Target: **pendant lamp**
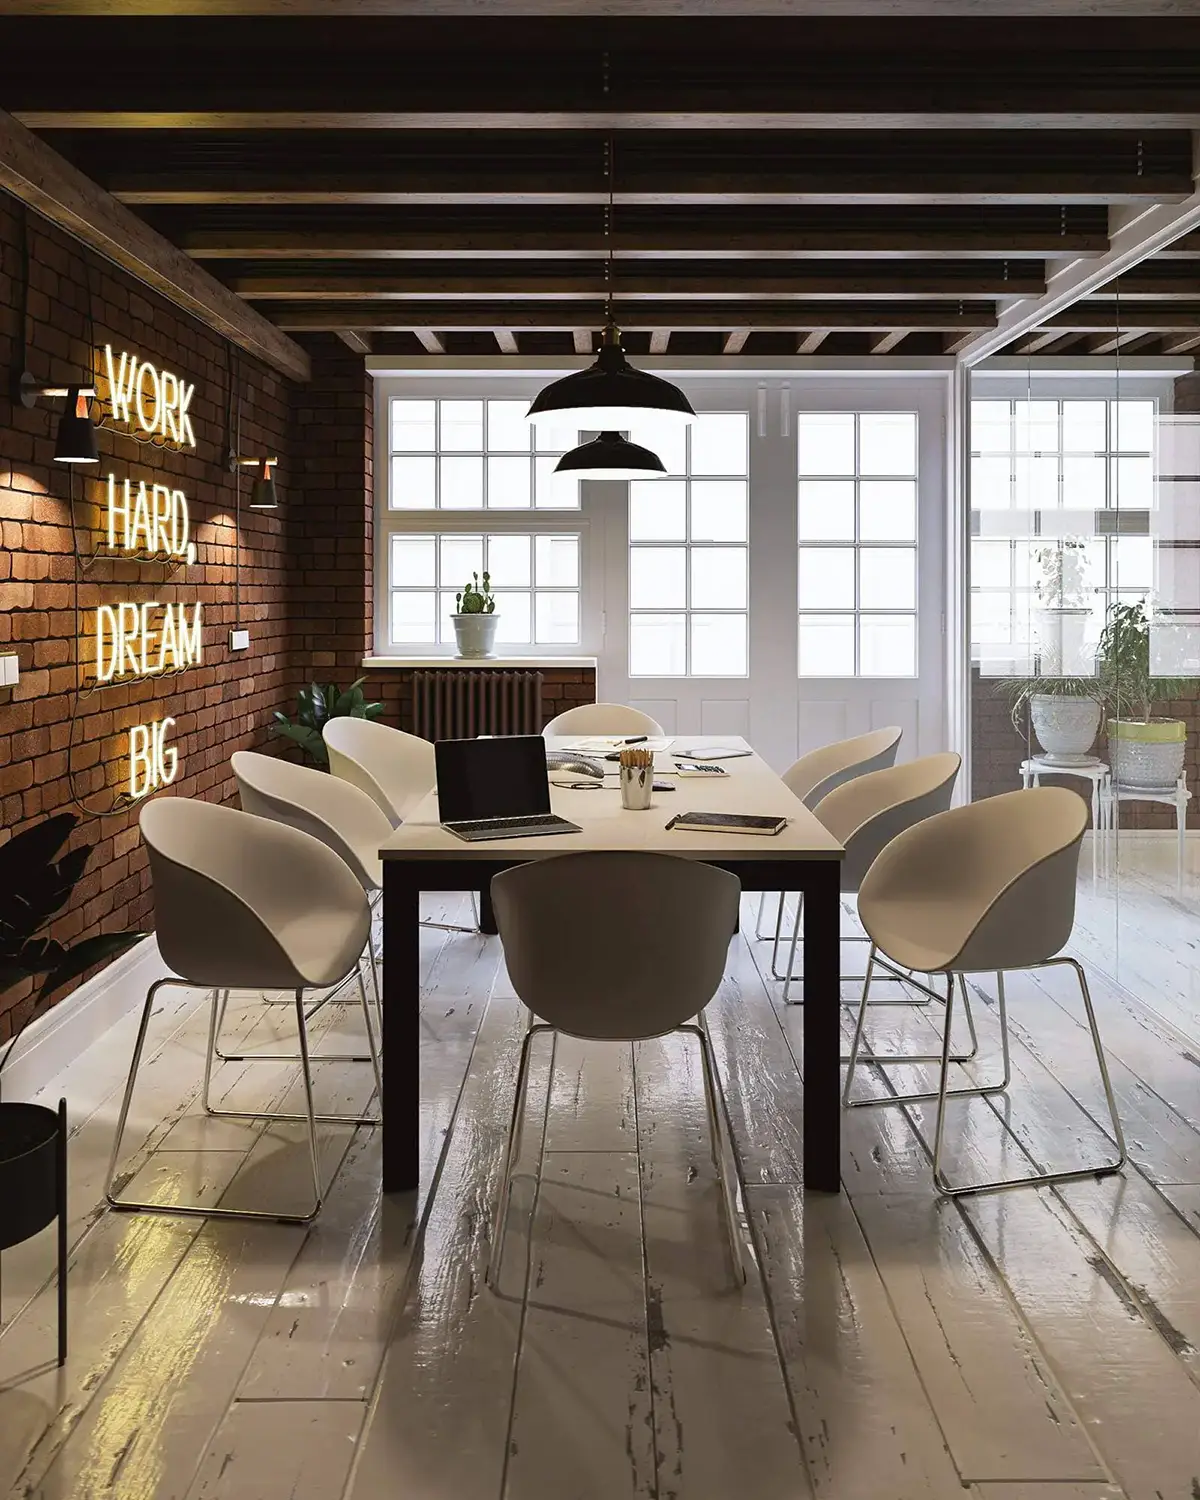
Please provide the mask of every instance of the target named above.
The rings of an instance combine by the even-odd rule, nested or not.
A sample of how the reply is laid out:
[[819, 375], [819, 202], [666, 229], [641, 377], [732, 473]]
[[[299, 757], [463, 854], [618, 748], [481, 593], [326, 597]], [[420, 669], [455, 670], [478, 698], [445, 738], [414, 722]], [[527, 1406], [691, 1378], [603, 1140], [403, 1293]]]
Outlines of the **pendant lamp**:
[[271, 471], [272, 460], [263, 458], [259, 472], [253, 481], [248, 508], [260, 510], [273, 510], [278, 508], [278, 499], [274, 481]]
[[598, 436], [565, 454], [556, 465], [554, 472], [580, 479], [603, 480], [634, 480], [660, 477], [666, 473], [665, 465], [653, 451], [627, 440], [617, 431], [602, 431]]
[[568, 425], [610, 434], [630, 427], [650, 413], [660, 422], [687, 424], [695, 420], [695, 412], [683, 391], [668, 381], [630, 365], [621, 345], [621, 336], [614, 317], [612, 221], [613, 211], [613, 145], [610, 137], [606, 152], [608, 199], [605, 218], [606, 260], [606, 314], [600, 349], [592, 367], [571, 373], [541, 390], [529, 408], [528, 419], [535, 427]]
[[96, 433], [90, 417], [88, 395], [80, 387], [69, 387], [67, 394], [66, 408], [59, 422], [54, 458], [56, 462], [66, 464], [98, 464], [99, 456]]

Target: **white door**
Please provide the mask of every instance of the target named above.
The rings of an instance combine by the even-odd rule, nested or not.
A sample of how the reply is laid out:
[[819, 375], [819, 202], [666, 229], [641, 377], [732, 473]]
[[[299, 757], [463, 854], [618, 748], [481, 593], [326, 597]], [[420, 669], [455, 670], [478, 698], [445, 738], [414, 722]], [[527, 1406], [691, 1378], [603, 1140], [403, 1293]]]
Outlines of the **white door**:
[[[599, 661], [598, 696], [644, 708], [674, 735], [740, 734], [781, 770], [815, 745], [890, 723], [902, 723], [908, 755], [941, 747], [943, 574], [941, 509], [943, 494], [941, 383], [894, 382], [875, 389], [862, 382], [700, 381], [684, 382], [700, 417], [684, 438], [648, 425], [630, 435], [660, 452], [672, 478], [589, 488], [588, 505], [603, 541], [603, 638]], [[911, 474], [876, 473], [884, 463], [897, 464], [906, 429], [913, 433]], [[798, 478], [802, 453], [812, 453], [815, 441], [822, 465], [835, 471]]]

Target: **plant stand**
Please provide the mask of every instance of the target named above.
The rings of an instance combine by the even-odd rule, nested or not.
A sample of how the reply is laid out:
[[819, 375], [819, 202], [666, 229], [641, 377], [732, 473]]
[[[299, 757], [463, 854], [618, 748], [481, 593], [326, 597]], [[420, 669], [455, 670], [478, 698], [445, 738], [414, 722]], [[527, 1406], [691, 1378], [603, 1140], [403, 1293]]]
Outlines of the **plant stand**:
[[58, 1366], [64, 1365], [67, 1352], [67, 1124], [65, 1099], [60, 1099], [57, 1111], [26, 1103], [0, 1103], [0, 1252], [33, 1237], [57, 1218], [58, 1298]]
[[1110, 768], [1106, 763], [1096, 760], [1089, 764], [1074, 766], [1064, 765], [1038, 756], [1022, 761], [1020, 768], [1023, 787], [1040, 786], [1042, 776], [1057, 776], [1074, 777], [1090, 781], [1092, 785], [1091, 802], [1091, 830], [1092, 876], [1094, 882], [1097, 875], [1098, 847], [1103, 837], [1105, 854], [1104, 860], [1107, 871], [1107, 790], [1111, 784]]
[[1105, 814], [1104, 831], [1104, 871], [1106, 878], [1110, 872], [1110, 849], [1114, 840], [1118, 838], [1119, 804], [1125, 801], [1143, 801], [1174, 806], [1176, 815], [1177, 873], [1177, 890], [1182, 890], [1185, 852], [1186, 816], [1191, 794], [1186, 784], [1186, 778], [1182, 775], [1174, 787], [1146, 788], [1121, 785], [1114, 780], [1100, 793]]

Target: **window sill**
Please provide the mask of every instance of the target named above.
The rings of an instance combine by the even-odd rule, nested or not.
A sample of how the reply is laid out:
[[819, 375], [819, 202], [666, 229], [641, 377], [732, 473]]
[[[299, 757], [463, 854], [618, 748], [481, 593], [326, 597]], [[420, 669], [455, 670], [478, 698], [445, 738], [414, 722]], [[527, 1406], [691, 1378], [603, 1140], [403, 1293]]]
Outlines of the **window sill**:
[[484, 658], [460, 658], [452, 656], [377, 656], [365, 657], [361, 663], [364, 670], [387, 670], [453, 668], [530, 668], [576, 670], [597, 668], [597, 658], [587, 656], [540, 656], [532, 655]]

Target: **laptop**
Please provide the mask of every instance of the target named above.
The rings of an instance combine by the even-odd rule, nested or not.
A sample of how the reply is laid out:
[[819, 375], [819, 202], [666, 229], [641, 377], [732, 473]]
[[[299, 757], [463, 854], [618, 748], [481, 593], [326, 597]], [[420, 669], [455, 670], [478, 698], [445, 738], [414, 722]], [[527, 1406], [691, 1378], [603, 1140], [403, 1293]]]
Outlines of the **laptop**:
[[580, 826], [550, 812], [550, 795], [545, 740], [540, 736], [509, 736], [492, 738], [436, 741], [435, 752], [439, 815], [442, 826], [461, 839], [475, 841], [581, 832]]

